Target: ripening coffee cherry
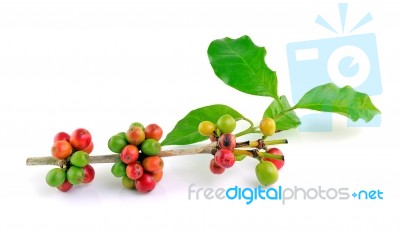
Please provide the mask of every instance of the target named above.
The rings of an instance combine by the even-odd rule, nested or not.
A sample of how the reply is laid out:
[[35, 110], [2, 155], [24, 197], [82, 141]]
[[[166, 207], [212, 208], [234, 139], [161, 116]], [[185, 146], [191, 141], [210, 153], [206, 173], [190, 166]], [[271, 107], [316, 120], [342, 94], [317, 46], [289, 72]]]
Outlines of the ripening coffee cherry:
[[225, 170], [226, 169], [222, 167], [217, 164], [216, 163], [214, 158], [212, 159], [211, 159], [209, 167], [210, 167], [210, 171], [214, 174], [222, 174]]
[[62, 192], [66, 192], [70, 190], [73, 186], [70, 182], [66, 179], [61, 185], [57, 187], [58, 190]]
[[234, 135], [233, 134], [225, 133], [220, 136], [218, 140], [218, 146], [222, 149], [228, 149], [232, 151], [233, 151], [236, 146], [236, 139]]
[[217, 123], [217, 127], [223, 134], [226, 133], [232, 133], [236, 127], [236, 120], [229, 114], [225, 114], [218, 119]]
[[94, 145], [92, 141], [87, 148], [86, 148], [82, 150], [88, 154], [89, 154], [93, 151]]
[[138, 122], [134, 122], [128, 127], [130, 128], [134, 126], [137, 126], [144, 130], [145, 128], [142, 123]]
[[156, 182], [154, 178], [151, 174], [147, 173], [144, 173], [140, 178], [136, 180], [135, 187], [136, 185], [136, 190], [142, 193], [146, 193], [150, 192], [155, 188], [156, 184]]
[[78, 128], [80, 129], [76, 129], [71, 135], [70, 138], [70, 142], [73, 148], [77, 150], [82, 150], [88, 147], [90, 144], [92, 140], [92, 138], [90, 132], [87, 130], [82, 128]]
[[154, 173], [157, 172], [162, 171], [163, 167], [164, 167], [164, 163], [161, 157], [157, 156], [148, 156], [150, 157], [146, 157], [142, 162], [142, 165], [145, 171]]
[[256, 175], [260, 183], [266, 186], [268, 186], [274, 184], [278, 179], [278, 171], [276, 167], [272, 162], [268, 161], [261, 161], [256, 167], [255, 169]]
[[120, 159], [126, 164], [130, 164], [134, 162], [138, 159], [139, 155], [139, 151], [137, 147], [134, 145], [126, 145], [122, 150], [120, 155]]
[[229, 168], [233, 166], [235, 162], [235, 157], [232, 151], [228, 149], [221, 149], [217, 151], [214, 157], [215, 159], [216, 164], [224, 168]]
[[82, 182], [83, 183], [88, 184], [86, 183], [90, 183], [94, 179], [95, 175], [95, 171], [93, 167], [89, 164], [87, 164], [84, 168], [83, 166], [84, 174], [84, 178]]
[[135, 189], [135, 181], [130, 179], [128, 176], [123, 176], [122, 179], [122, 184], [125, 188], [130, 189]]
[[130, 179], [134, 180], [138, 179], [143, 175], [144, 171], [144, 170], [141, 164], [137, 162], [130, 164], [127, 165], [126, 170], [126, 174]]
[[65, 141], [69, 142], [70, 136], [70, 135], [64, 132], [60, 132], [56, 134], [53, 141], [54, 142], [61, 140], [65, 140]]
[[157, 184], [160, 180], [161, 182], [161, 180], [163, 176], [163, 171], [161, 171], [163, 170], [152, 173], [152, 175], [154, 178]]
[[126, 133], [126, 140], [131, 144], [138, 146], [145, 140], [145, 134], [143, 129], [137, 126], [131, 126]]
[[149, 124], [144, 130], [145, 134], [145, 138], [148, 139], [154, 139], [158, 141], [162, 138], [163, 132], [163, 131], [160, 126], [159, 126], [156, 124]]
[[216, 129], [216, 125], [213, 123], [209, 121], [201, 121], [203, 122], [199, 123], [198, 130], [199, 133], [204, 136], [209, 136], [213, 135], [213, 134]]
[[73, 151], [73, 149], [70, 143], [64, 140], [59, 140], [54, 143], [51, 149], [51, 153], [54, 158], [61, 159], [61, 160], [64, 159], [68, 158], [72, 153]]
[[[277, 168], [279, 171], [284, 165], [284, 161], [282, 160], [266, 158], [262, 158], [263, 161], [269, 161], [273, 163]], [[283, 156], [283, 153], [277, 148], [271, 148], [269, 149], [268, 149], [267, 153], [270, 153], [274, 155], [278, 155]]]
[[271, 136], [275, 133], [276, 129], [276, 125], [274, 120], [271, 118], [264, 118], [260, 123], [260, 130], [264, 136]]

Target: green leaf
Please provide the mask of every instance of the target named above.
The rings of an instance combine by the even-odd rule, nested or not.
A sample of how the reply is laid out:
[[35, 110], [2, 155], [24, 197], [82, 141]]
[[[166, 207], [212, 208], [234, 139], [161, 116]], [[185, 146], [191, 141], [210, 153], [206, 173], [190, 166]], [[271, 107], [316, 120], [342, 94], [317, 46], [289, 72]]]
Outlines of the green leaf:
[[[286, 130], [298, 127], [301, 123], [301, 121], [293, 110], [290, 110], [291, 108], [290, 104], [285, 96], [281, 96], [279, 99], [281, 103], [281, 104], [276, 100], [273, 101], [269, 106], [264, 113], [263, 118], [268, 117], [272, 118], [275, 120], [276, 124], [276, 129], [279, 130]], [[286, 111], [288, 112], [283, 113], [281, 112]]]
[[219, 118], [223, 115], [228, 114], [232, 115], [235, 119], [244, 118], [240, 113], [228, 106], [219, 104], [199, 108], [194, 110], [193, 110], [187, 114], [184, 118], [179, 121], [171, 132], [167, 135], [165, 140], [161, 143], [163, 146], [168, 145], [185, 145], [194, 143], [205, 140], [208, 138], [198, 133], [198, 127], [199, 123], [206, 120], [211, 122], [216, 123]]
[[245, 157], [246, 159], [246, 155], [240, 154], [234, 154], [235, 158], [235, 161], [242, 161]]
[[331, 83], [319, 86], [312, 89], [305, 94], [295, 106], [295, 108], [301, 108], [314, 110], [326, 112], [334, 112], [345, 116], [355, 121], [361, 118], [367, 122], [369, 122], [375, 115], [380, 114], [380, 111], [375, 107], [370, 98], [367, 94], [361, 93], [356, 91], [349, 86], [347, 86], [340, 88], [335, 85]]
[[266, 49], [263, 47], [256, 46], [248, 36], [243, 36], [237, 39], [226, 38], [215, 40], [208, 46], [208, 54], [209, 60], [216, 75], [226, 84], [238, 90], [248, 94], [263, 96], [269, 96], [274, 98], [278, 98], [277, 89], [277, 79], [276, 72], [271, 70], [265, 63]]

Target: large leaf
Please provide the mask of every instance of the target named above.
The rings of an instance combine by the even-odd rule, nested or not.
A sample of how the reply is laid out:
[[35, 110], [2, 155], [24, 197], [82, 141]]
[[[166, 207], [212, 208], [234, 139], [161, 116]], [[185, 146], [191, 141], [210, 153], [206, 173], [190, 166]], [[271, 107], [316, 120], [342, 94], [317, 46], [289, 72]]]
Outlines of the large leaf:
[[370, 98], [367, 94], [361, 93], [356, 91], [349, 86], [347, 86], [340, 88], [335, 85], [331, 83], [319, 86], [312, 89], [305, 94], [295, 106], [295, 108], [302, 108], [326, 112], [334, 112], [346, 116], [355, 121], [361, 118], [367, 122], [371, 120], [375, 115], [380, 114], [380, 111], [375, 107]]
[[281, 103], [281, 106], [277, 100], [275, 100], [272, 102], [264, 113], [263, 118], [268, 117], [273, 118], [275, 121], [277, 130], [286, 130], [298, 127], [301, 123], [300, 120], [296, 114], [293, 110], [283, 113], [282, 112], [291, 108], [290, 104], [285, 96], [281, 96], [279, 99]]
[[184, 118], [179, 121], [171, 132], [167, 135], [165, 140], [161, 143], [163, 146], [168, 145], [185, 145], [195, 143], [207, 139], [207, 137], [200, 135], [198, 131], [198, 126], [200, 122], [207, 120], [216, 123], [219, 118], [223, 115], [228, 114], [232, 115], [235, 118], [244, 118], [240, 113], [228, 106], [219, 104], [199, 108], [194, 110], [193, 110], [187, 114]]
[[266, 48], [256, 46], [248, 36], [243, 36], [237, 39], [226, 38], [215, 40], [208, 46], [208, 57], [216, 75], [226, 84], [242, 92], [254, 95], [265, 96], [269, 96], [274, 98], [278, 98], [277, 93], [277, 77], [275, 71], [273, 71], [265, 64]]

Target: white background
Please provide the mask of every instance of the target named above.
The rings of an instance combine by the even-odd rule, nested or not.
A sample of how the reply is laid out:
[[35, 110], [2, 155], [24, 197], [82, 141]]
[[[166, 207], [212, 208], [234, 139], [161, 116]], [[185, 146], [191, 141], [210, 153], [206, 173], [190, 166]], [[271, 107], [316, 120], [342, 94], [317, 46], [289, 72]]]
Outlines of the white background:
[[326, 188], [379, 189], [384, 192], [384, 200], [345, 201], [309, 200], [288, 201], [284, 206], [278, 201], [257, 201], [247, 206], [244, 201], [216, 200], [188, 200], [188, 186], [194, 182], [197, 187], [226, 188], [231, 186], [254, 187], [258, 185], [254, 172], [256, 162], [250, 158], [238, 164], [221, 176], [212, 175], [207, 167], [211, 156], [190, 156], [165, 159], [165, 171], [163, 179], [152, 193], [143, 195], [123, 189], [120, 183], [110, 172], [111, 164], [95, 165], [97, 176], [91, 184], [73, 188], [69, 193], [62, 193], [46, 185], [45, 176], [50, 166], [27, 167], [24, 162], [28, 156], [49, 156], [54, 134], [60, 131], [72, 132], [75, 128], [84, 127], [91, 131], [95, 145], [94, 154], [108, 154], [107, 141], [110, 136], [120, 131], [125, 131], [131, 122], [158, 123], [168, 132], [173, 128], [176, 122], [192, 109], [210, 104], [223, 103], [233, 107], [251, 119], [258, 121], [271, 99], [246, 95], [224, 85], [214, 74], [209, 64], [206, 51], [211, 40], [228, 36], [234, 38], [248, 34], [257, 45], [267, 47], [267, 63], [279, 75], [279, 93], [291, 96], [285, 47], [287, 43], [337, 36], [313, 23], [319, 13], [338, 28], [340, 24], [336, 1], [222, 1], [124, 1], [120, 0], [108, 1], [24, 1], [0, 1], [0, 150], [1, 156], [0, 229], [69, 229], [73, 228], [114, 229], [130, 228], [151, 229], [157, 227], [165, 229], [204, 229], [237, 227], [241, 228], [256, 227], [274, 229], [281, 227], [289, 229], [304, 227], [311, 229], [399, 229], [398, 209], [399, 199], [398, 177], [400, 173], [398, 149], [398, 97], [398, 67], [399, 39], [398, 26], [400, 6], [396, 1], [350, 1], [348, 21], [353, 24], [369, 11], [375, 19], [354, 33], [376, 33], [383, 88], [383, 95], [373, 96], [373, 101], [382, 112], [382, 126], [378, 128], [347, 128], [344, 117], [335, 116], [333, 133], [301, 133], [295, 130], [279, 134], [276, 138], [288, 138], [291, 144], [281, 147], [287, 161], [276, 186], [313, 188], [319, 186]]

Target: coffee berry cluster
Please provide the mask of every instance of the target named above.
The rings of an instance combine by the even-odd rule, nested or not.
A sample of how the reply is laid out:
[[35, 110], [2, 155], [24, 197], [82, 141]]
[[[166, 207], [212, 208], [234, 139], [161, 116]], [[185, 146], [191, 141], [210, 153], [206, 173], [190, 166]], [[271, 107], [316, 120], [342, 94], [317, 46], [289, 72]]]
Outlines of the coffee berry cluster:
[[163, 133], [161, 127], [156, 124], [151, 124], [145, 127], [140, 122], [135, 122], [130, 125], [129, 129], [125, 132], [121, 132], [111, 137], [108, 142], [108, 146], [111, 151], [118, 154], [119, 158], [113, 165], [111, 169], [112, 174], [116, 177], [122, 178], [122, 185], [126, 188], [131, 189], [135, 189], [139, 192], [144, 193], [151, 192], [155, 187], [157, 182], [161, 181], [163, 174], [163, 168], [164, 164], [162, 158], [158, 156], [161, 151], [161, 145], [159, 142]]
[[[203, 121], [199, 123], [198, 131], [201, 135], [208, 136], [212, 142], [216, 142], [216, 147], [209, 165], [210, 171], [215, 174], [221, 174], [228, 168], [232, 167], [236, 161], [240, 161], [247, 156], [249, 156], [258, 159], [259, 163], [257, 164], [255, 169], [256, 175], [260, 183], [266, 186], [274, 184], [278, 179], [278, 170], [282, 168], [284, 164], [283, 155], [281, 151], [277, 148], [268, 148], [268, 146], [262, 141], [276, 132], [276, 125], [274, 119], [264, 117], [257, 128], [264, 137], [258, 141], [255, 141], [255, 144], [250, 142], [237, 144], [235, 135], [231, 133], [236, 129], [236, 121], [230, 114], [225, 114], [218, 119], [216, 124], [210, 121]], [[275, 155], [282, 156], [282, 159], [277, 159], [272, 156]]]
[[[278, 170], [282, 168], [284, 164], [283, 160], [272, 159], [267, 157], [258, 157], [259, 161], [256, 167], [256, 175], [260, 183], [266, 185], [270, 185], [275, 183], [278, 179], [279, 174]], [[272, 136], [276, 131], [276, 125], [274, 120], [270, 118], [265, 118], [261, 120], [259, 127], [261, 132], [265, 137]], [[268, 148], [268, 146], [264, 147], [265, 152], [270, 154], [275, 155], [283, 156], [282, 152], [277, 148]]]
[[91, 182], [94, 178], [95, 174], [94, 168], [89, 164], [89, 155], [92, 151], [94, 146], [92, 140], [91, 134], [86, 129], [81, 128], [77, 129], [70, 135], [64, 132], [60, 132], [55, 135], [53, 144], [51, 149], [51, 153], [53, 157], [64, 162], [61, 168], [54, 168], [49, 171], [46, 176], [46, 181], [49, 186], [56, 188], [63, 192], [69, 191], [74, 185], [78, 185], [82, 183], [86, 184]]
[[201, 135], [210, 137], [210, 141], [218, 141], [217, 150], [214, 154], [214, 158], [211, 159], [209, 167], [212, 173], [217, 174], [222, 174], [226, 168], [229, 168], [233, 166], [235, 162], [235, 156], [233, 152], [236, 146], [236, 138], [232, 133], [236, 127], [236, 121], [231, 115], [227, 114], [219, 118], [216, 124], [210, 121], [203, 121], [198, 125], [198, 130]]

